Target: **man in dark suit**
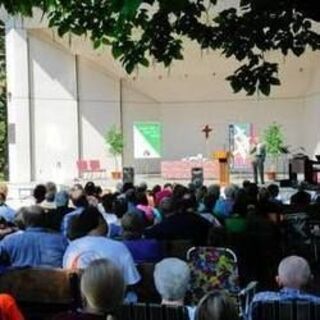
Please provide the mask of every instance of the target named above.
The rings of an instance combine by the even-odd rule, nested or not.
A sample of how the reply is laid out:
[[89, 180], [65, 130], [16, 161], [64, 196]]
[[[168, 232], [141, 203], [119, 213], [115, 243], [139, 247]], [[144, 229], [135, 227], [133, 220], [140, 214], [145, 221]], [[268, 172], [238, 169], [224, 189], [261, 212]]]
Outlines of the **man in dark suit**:
[[261, 142], [260, 143], [259, 138], [256, 138], [251, 148], [250, 153], [250, 154], [252, 158], [252, 164], [254, 175], [254, 180], [257, 185], [258, 183], [258, 177], [260, 176], [261, 185], [262, 184], [264, 184], [264, 164], [266, 157], [266, 149], [265, 145]]

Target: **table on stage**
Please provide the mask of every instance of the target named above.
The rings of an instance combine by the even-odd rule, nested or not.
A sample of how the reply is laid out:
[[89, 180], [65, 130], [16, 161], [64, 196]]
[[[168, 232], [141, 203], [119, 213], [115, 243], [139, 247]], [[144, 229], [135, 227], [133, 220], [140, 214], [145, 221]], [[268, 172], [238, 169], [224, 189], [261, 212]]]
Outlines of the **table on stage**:
[[161, 161], [161, 175], [163, 179], [190, 180], [191, 178], [191, 174], [192, 168], [203, 168], [204, 174], [204, 179], [208, 180], [215, 179], [219, 179], [219, 165], [218, 161], [212, 160], [203, 161], [199, 160], [183, 160], [179, 161]]

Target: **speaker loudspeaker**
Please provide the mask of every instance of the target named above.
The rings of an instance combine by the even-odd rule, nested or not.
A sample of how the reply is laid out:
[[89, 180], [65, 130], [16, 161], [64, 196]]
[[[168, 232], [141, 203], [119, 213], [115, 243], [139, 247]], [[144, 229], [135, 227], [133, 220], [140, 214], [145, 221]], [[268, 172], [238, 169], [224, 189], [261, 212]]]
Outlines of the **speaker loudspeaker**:
[[201, 186], [204, 182], [204, 177], [203, 168], [192, 168], [191, 173], [192, 179], [191, 177], [191, 182], [194, 184], [201, 184]]
[[123, 170], [123, 183], [130, 183], [134, 184], [134, 179], [135, 175], [134, 168], [132, 167], [124, 167]]

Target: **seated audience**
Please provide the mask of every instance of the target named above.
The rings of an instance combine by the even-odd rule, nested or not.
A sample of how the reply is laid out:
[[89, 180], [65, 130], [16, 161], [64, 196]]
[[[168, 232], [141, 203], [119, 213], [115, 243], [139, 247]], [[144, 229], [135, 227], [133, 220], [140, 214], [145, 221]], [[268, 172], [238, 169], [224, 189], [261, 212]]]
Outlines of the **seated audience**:
[[81, 287], [81, 294], [84, 302], [82, 310], [59, 315], [54, 318], [54, 320], [109, 320], [113, 319], [122, 303], [124, 298], [125, 288], [125, 282], [121, 272], [111, 261], [102, 259], [93, 261], [84, 272], [81, 278], [80, 289]]
[[[179, 195], [176, 193], [171, 199], [170, 210], [167, 210], [167, 214], [164, 218], [162, 222], [152, 227], [145, 230], [145, 236], [150, 239], [167, 240], [193, 240], [196, 245], [202, 245], [206, 243], [209, 230], [212, 226], [210, 222], [195, 212], [196, 206], [195, 196], [184, 192], [182, 188], [182, 194]], [[182, 195], [182, 199], [178, 197]]]
[[279, 214], [282, 212], [282, 208], [281, 204], [271, 201], [271, 195], [268, 189], [266, 188], [262, 188], [259, 190], [258, 197], [258, 202], [257, 207], [260, 213], [266, 215], [275, 214]]
[[79, 215], [74, 216], [71, 221], [70, 228], [68, 232], [69, 236], [73, 240], [69, 245], [65, 253], [63, 260], [63, 267], [66, 269], [85, 269], [93, 260], [102, 259], [108, 259], [114, 263], [121, 271], [123, 273], [126, 285], [134, 285], [140, 281], [140, 276], [136, 268], [132, 257], [128, 249], [123, 243], [106, 238], [107, 230], [107, 226], [101, 214], [97, 208], [93, 207], [90, 207], [86, 209]]
[[60, 191], [56, 193], [55, 198], [55, 204], [58, 211], [61, 215], [62, 217], [67, 214], [73, 211], [73, 209], [69, 207], [69, 195], [67, 191]]
[[2, 264], [6, 264], [15, 267], [30, 267], [43, 266], [60, 268], [62, 265], [62, 261], [63, 255], [67, 246], [67, 239], [59, 233], [44, 228], [46, 223], [44, 210], [37, 206], [31, 206], [23, 211], [23, 221], [25, 225], [25, 231], [19, 231], [4, 238], [0, 243], [0, 253]]
[[3, 219], [8, 223], [14, 223], [14, 221], [16, 214], [15, 210], [14, 210], [6, 204], [6, 194], [2, 192], [1, 194], [0, 192], [0, 218]]
[[196, 310], [195, 316], [195, 320], [239, 320], [240, 318], [238, 312], [237, 307], [233, 301], [224, 293], [220, 291], [213, 291], [202, 298], [199, 303]]
[[282, 202], [279, 198], [280, 190], [279, 186], [276, 184], [270, 184], [267, 189], [268, 189], [270, 196], [270, 201], [277, 204], [282, 204]]
[[159, 261], [163, 258], [163, 254], [162, 245], [157, 240], [151, 239], [143, 239], [142, 237], [145, 227], [145, 223], [143, 219], [138, 215], [134, 213], [129, 212], [123, 216], [121, 221], [123, 230], [122, 237], [124, 241], [123, 242], [127, 247], [131, 253], [135, 263], [145, 263], [143, 262], [154, 263]]
[[[187, 263], [179, 259], [175, 258], [167, 258], [158, 263], [155, 267], [154, 274], [154, 279], [156, 288], [162, 299], [162, 304], [166, 305], [183, 306], [185, 297], [190, 284], [190, 271], [189, 267]], [[194, 319], [195, 308], [187, 306], [188, 311], [190, 320]]]
[[149, 205], [148, 199], [146, 194], [147, 193], [139, 191], [141, 192], [137, 192], [136, 195], [137, 204], [136, 208], [142, 212], [143, 212], [144, 219], [147, 225], [152, 225], [153, 221], [154, 221], [155, 215], [153, 207]]
[[218, 185], [210, 185], [207, 189], [207, 193], [204, 195], [203, 202], [204, 209], [203, 212], [208, 213], [213, 213], [213, 210], [217, 201], [220, 197], [220, 186]]
[[46, 192], [45, 199], [41, 204], [42, 207], [46, 209], [56, 209], [55, 198], [57, 192], [57, 188], [55, 184], [52, 182], [48, 182], [46, 185]]
[[84, 191], [87, 196], [94, 196], [95, 198], [96, 194], [97, 188], [95, 184], [93, 183], [95, 182], [90, 181], [88, 182], [87, 182], [84, 188]]
[[[113, 201], [112, 207], [112, 211], [114, 212], [116, 218], [114, 222], [108, 223], [108, 235], [107, 233], [108, 238], [115, 239], [120, 239], [122, 236], [122, 232], [123, 232], [121, 224], [121, 220], [123, 216], [128, 210], [128, 203], [126, 199], [126, 198], [119, 196]], [[131, 211], [136, 211], [135, 207], [132, 207]]]
[[163, 189], [161, 191], [161, 189], [155, 193], [155, 205], [158, 206], [164, 198], [167, 198], [172, 196], [172, 189], [170, 188], [165, 188]]
[[102, 196], [101, 203], [99, 203], [98, 208], [106, 222], [109, 225], [113, 223], [118, 223], [118, 218], [114, 213], [114, 209], [113, 204], [115, 200], [115, 196], [111, 193], [109, 193]]
[[227, 218], [232, 214], [235, 202], [236, 196], [236, 191], [234, 187], [235, 186], [231, 186], [226, 188], [224, 194], [225, 192], [225, 197], [220, 197], [220, 198], [216, 203], [214, 209], [214, 213], [219, 219], [223, 220]]
[[70, 224], [71, 219], [75, 216], [77, 216], [81, 214], [88, 206], [89, 205], [86, 197], [83, 193], [81, 194], [76, 194], [76, 197], [72, 197], [71, 199], [73, 204], [75, 208], [74, 210], [64, 216], [61, 225], [61, 231], [64, 236], [69, 237], [68, 235], [68, 231]]
[[291, 256], [282, 260], [278, 268], [278, 276], [276, 277], [276, 281], [279, 287], [281, 288], [279, 292], [263, 292], [256, 294], [253, 300], [252, 305], [254, 306], [255, 303], [263, 301], [287, 301], [294, 300], [315, 302], [320, 303], [320, 297], [319, 297], [305, 293], [304, 290], [308, 283], [312, 278], [310, 267], [308, 263], [304, 258], [296, 256]]
[[298, 210], [304, 210], [311, 202], [311, 195], [306, 191], [305, 190], [305, 185], [302, 183], [299, 187], [297, 192], [291, 196], [290, 203]]
[[35, 187], [33, 191], [33, 196], [35, 200], [35, 204], [39, 205], [45, 200], [46, 196], [47, 190], [45, 185], [40, 184]]
[[3, 320], [24, 320], [24, 318], [15, 301], [10, 295], [4, 294], [0, 294], [0, 319]]

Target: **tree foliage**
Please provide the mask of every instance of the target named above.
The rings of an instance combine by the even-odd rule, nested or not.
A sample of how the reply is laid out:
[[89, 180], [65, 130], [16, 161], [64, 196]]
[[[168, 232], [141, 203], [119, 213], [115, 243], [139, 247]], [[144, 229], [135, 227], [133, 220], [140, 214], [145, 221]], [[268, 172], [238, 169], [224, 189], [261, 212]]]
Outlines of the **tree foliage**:
[[283, 149], [285, 148], [284, 143], [284, 136], [282, 127], [278, 124], [274, 122], [264, 131], [264, 141], [266, 145], [266, 149], [268, 154], [274, 159], [278, 157], [283, 153]]
[[114, 156], [118, 156], [122, 154], [124, 146], [124, 141], [122, 132], [119, 130], [114, 126], [108, 130], [106, 134], [105, 140], [109, 148], [109, 152]]
[[60, 36], [71, 34], [90, 37], [95, 48], [106, 45], [111, 46], [113, 55], [116, 59], [120, 60], [128, 73], [132, 73], [137, 66], [141, 65], [147, 67], [153, 62], [162, 63], [167, 67], [175, 60], [183, 59], [184, 39], [188, 39], [198, 44], [201, 49], [219, 51], [225, 58], [236, 58], [242, 65], [227, 79], [235, 92], [245, 91], [249, 96], [259, 91], [265, 95], [269, 95], [273, 86], [277, 86], [281, 84], [278, 74], [279, 65], [267, 60], [264, 53], [274, 51], [286, 56], [290, 53], [300, 57], [307, 49], [320, 50], [320, 35], [315, 30], [315, 26], [320, 20], [320, 8], [318, 0], [240, 0], [240, 8], [227, 8], [219, 12], [214, 11], [218, 3], [226, 2], [226, 0], [44, 0], [0, 0], [10, 14], [32, 15], [32, 7], [38, 7], [48, 14], [50, 27], [56, 28]]

